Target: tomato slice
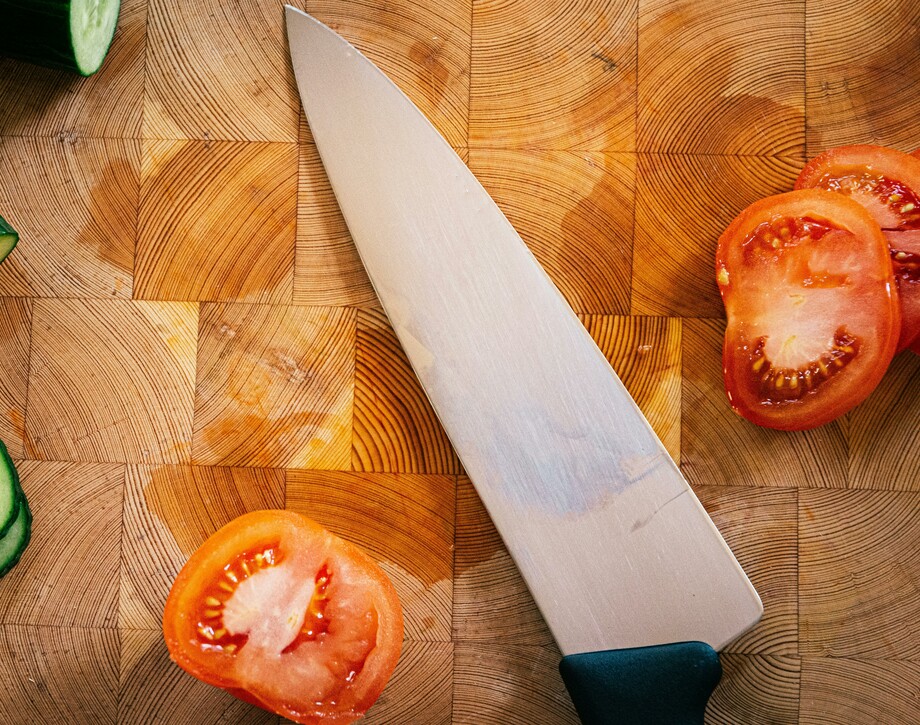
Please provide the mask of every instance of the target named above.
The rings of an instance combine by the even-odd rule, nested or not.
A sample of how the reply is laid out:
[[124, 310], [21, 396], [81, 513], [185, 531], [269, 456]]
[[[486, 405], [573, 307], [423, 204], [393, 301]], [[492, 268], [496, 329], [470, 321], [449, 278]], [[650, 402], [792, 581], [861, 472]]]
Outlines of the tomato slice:
[[[920, 158], [893, 149], [870, 145], [841, 146], [824, 152], [808, 163], [801, 173], [795, 185], [795, 189], [822, 188], [849, 196], [864, 206], [872, 215], [883, 230], [901, 233], [920, 231]], [[913, 242], [886, 233], [891, 247], [891, 253], [901, 294], [903, 326], [897, 350], [906, 349], [915, 339], [920, 329], [919, 305], [913, 304], [920, 285], [910, 271], [911, 261], [903, 262], [908, 247], [913, 247]], [[891, 243], [893, 239], [899, 240], [897, 246]]]
[[400, 605], [390, 580], [367, 554], [305, 517], [289, 511], [260, 511], [243, 515], [217, 531], [192, 556], [176, 578], [166, 604], [163, 619], [164, 638], [171, 656], [180, 667], [199, 679], [301, 724], [351, 724], [376, 701], [394, 670], [402, 647], [403, 623]]
[[884, 231], [891, 253], [895, 278], [898, 284], [902, 315], [902, 325], [898, 351], [920, 343], [920, 230], [909, 231]]
[[835, 419], [865, 399], [881, 379], [895, 351], [901, 325], [899, 303], [886, 241], [875, 221], [861, 205], [844, 196], [815, 188], [768, 197], [746, 208], [719, 238], [716, 261], [717, 280], [726, 310], [727, 326], [723, 354], [723, 370], [728, 399], [736, 412], [760, 426], [786, 430], [810, 429]]

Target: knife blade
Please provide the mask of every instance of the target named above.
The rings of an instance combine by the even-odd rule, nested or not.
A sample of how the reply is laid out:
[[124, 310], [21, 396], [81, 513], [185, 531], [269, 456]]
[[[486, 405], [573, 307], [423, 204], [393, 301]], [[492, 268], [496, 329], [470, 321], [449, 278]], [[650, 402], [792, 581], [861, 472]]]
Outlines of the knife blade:
[[556, 287], [475, 176], [413, 103], [373, 64], [339, 35], [302, 11], [286, 5], [288, 39], [298, 89], [321, 160], [369, 278], [428, 397], [563, 654], [561, 672], [583, 723], [655, 723], [702, 722], [703, 707], [721, 674], [716, 651], [756, 624], [764, 610], [756, 591], [678, 469], [605, 358]]

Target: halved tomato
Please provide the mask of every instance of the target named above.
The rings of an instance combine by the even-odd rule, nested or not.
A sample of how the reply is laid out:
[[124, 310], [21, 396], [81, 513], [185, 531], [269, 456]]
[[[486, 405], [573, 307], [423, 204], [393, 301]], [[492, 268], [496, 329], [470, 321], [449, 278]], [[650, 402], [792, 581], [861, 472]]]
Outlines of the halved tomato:
[[[920, 158], [893, 149], [870, 145], [851, 145], [831, 149], [816, 157], [806, 165], [795, 184], [795, 189], [822, 188], [848, 196], [857, 201], [869, 211], [883, 230], [901, 233], [920, 231]], [[920, 301], [913, 303], [915, 296], [920, 295], [920, 273], [905, 271], [905, 265], [912, 265], [911, 261], [903, 263], [904, 256], [915, 242], [887, 234], [891, 248], [891, 253], [901, 294], [903, 325], [897, 350], [907, 348], [920, 333]]]
[[875, 221], [861, 205], [843, 196], [822, 190], [808, 189], [765, 198], [745, 209], [719, 238], [716, 262], [717, 279], [727, 314], [727, 327], [723, 353], [725, 388], [734, 411], [758, 425], [785, 430], [809, 429], [833, 420], [864, 400], [880, 381], [894, 353], [901, 327], [898, 297], [886, 241]]
[[346, 724], [358, 719], [377, 699], [392, 674], [401, 651], [403, 628], [401, 609], [393, 586], [378, 565], [364, 552], [305, 517], [289, 511], [260, 511], [243, 515], [217, 531], [194, 553], [176, 578], [168, 598], [163, 617], [164, 638], [171, 656], [180, 667], [199, 679], [301, 724]]

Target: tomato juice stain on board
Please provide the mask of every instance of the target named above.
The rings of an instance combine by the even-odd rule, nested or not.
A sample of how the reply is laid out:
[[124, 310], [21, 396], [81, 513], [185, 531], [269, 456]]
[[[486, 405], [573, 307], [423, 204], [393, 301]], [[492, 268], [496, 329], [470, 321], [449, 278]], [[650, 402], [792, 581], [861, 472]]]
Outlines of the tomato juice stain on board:
[[165, 465], [156, 467], [138, 467], [137, 472], [141, 482], [143, 505], [167, 528], [182, 553], [188, 558], [216, 529], [250, 510], [284, 509], [284, 474], [278, 470], [230, 468], [211, 469], [195, 466]]
[[251, 144], [227, 141], [176, 140], [151, 142], [144, 147], [141, 211], [139, 218], [135, 294], [140, 298], [282, 303], [290, 300], [293, 289], [297, 184], [297, 149], [288, 144]]
[[[122, 158], [107, 162], [90, 191], [88, 223], [80, 230], [77, 242], [86, 248], [93, 249], [100, 260], [116, 268], [125, 277], [116, 277], [115, 295], [125, 287], [129, 296], [133, 276], [135, 241], [136, 210], [138, 204], [140, 184], [138, 165], [133, 166]], [[137, 154], [136, 147], [132, 147], [132, 153]]]
[[[630, 291], [628, 283], [632, 258], [632, 213], [631, 194], [634, 190], [635, 160], [631, 155], [584, 154], [582, 171], [589, 183], [593, 182], [590, 191], [565, 212], [561, 222], [557, 248], [544, 250], [542, 257], [556, 267], [555, 279], [576, 312], [618, 314], [628, 314]], [[632, 175], [628, 182], [623, 183], [624, 171]], [[570, 270], [577, 270], [579, 274], [574, 276]]]

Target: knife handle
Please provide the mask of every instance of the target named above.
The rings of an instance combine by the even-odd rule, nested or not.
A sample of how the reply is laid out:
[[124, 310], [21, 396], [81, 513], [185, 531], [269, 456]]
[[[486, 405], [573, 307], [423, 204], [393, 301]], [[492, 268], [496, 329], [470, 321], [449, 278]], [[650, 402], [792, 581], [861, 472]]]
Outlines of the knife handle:
[[722, 670], [718, 655], [709, 645], [701, 642], [686, 642], [654, 646], [569, 655], [563, 658], [559, 669], [583, 725], [703, 725], [706, 703], [721, 678]]

